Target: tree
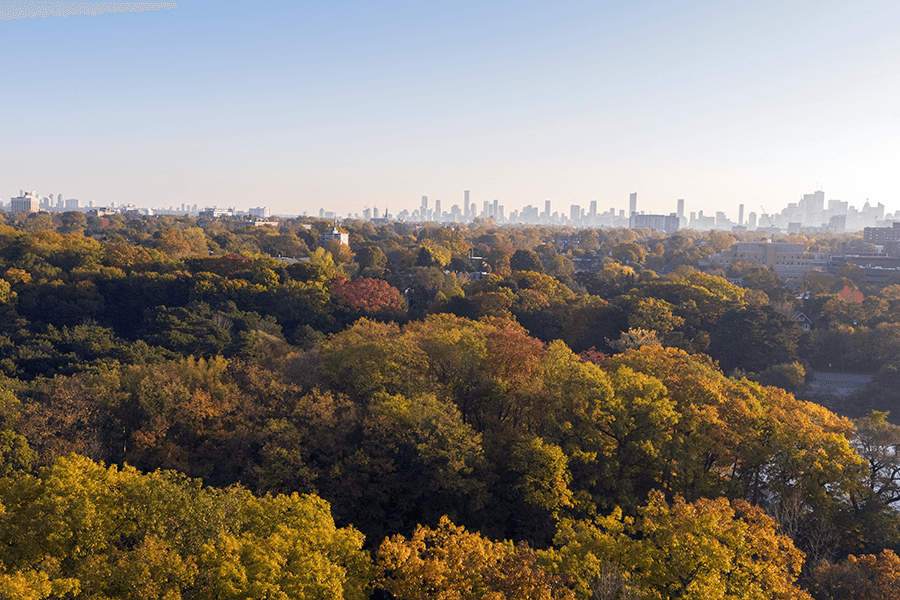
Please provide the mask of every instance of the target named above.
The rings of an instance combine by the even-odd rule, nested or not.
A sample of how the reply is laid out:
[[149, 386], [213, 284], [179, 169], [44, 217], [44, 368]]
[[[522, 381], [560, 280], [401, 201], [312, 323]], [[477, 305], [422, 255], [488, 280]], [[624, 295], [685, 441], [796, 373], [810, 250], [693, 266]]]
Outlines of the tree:
[[340, 240], [332, 239], [327, 244], [326, 250], [331, 256], [336, 265], [344, 265], [350, 263], [354, 256], [349, 245], [342, 243]]
[[803, 554], [796, 549], [788, 537], [778, 533], [776, 523], [759, 509], [741, 501], [730, 503], [722, 498], [714, 500], [702, 499], [689, 504], [677, 496], [669, 505], [661, 492], [653, 492], [637, 518], [623, 517], [620, 510], [614, 510], [612, 515], [589, 522], [562, 522], [556, 540], [558, 550], [548, 551], [543, 558], [551, 573], [573, 575], [577, 597], [587, 599], [599, 579], [609, 571], [609, 564], [624, 577], [627, 587], [640, 589], [642, 598], [657, 600], [681, 599], [686, 600], [770, 600], [774, 599], [811, 600], [808, 595], [795, 585], [803, 560]]
[[834, 564], [826, 562], [815, 569], [812, 575], [809, 588], [815, 600], [894, 600], [900, 597], [900, 558], [891, 550], [885, 550], [879, 555], [848, 556], [847, 560]]
[[397, 314], [403, 311], [403, 300], [398, 290], [382, 279], [362, 278], [354, 280], [337, 280], [332, 286], [331, 292], [337, 304], [357, 314]]
[[355, 259], [360, 266], [361, 274], [367, 277], [376, 277], [383, 274], [387, 263], [387, 258], [381, 248], [373, 245], [360, 248], [356, 253]]
[[310, 598], [363, 600], [369, 595], [370, 561], [361, 549], [362, 537], [355, 529], [335, 527], [327, 503], [315, 496], [283, 495], [256, 498], [242, 489], [217, 490], [173, 472], [140, 473], [131, 467], [106, 467], [72, 454], [35, 476], [0, 479], [0, 501], [5, 509], [0, 515], [0, 584], [9, 584], [0, 591], [5, 596], [11, 589], [22, 598], [66, 597], [83, 598], [134, 598], [138, 600], [190, 598]]
[[450, 252], [445, 248], [434, 243], [429, 240], [425, 241], [419, 250], [416, 261], [416, 266], [421, 267], [433, 267], [442, 268], [448, 264], [451, 258]]
[[664, 300], [650, 297], [639, 299], [629, 314], [628, 321], [630, 329], [643, 329], [656, 331], [659, 335], [665, 335], [684, 325], [685, 319], [674, 314], [674, 306]]
[[867, 465], [865, 480], [866, 486], [874, 499], [885, 504], [891, 504], [900, 501], [900, 426], [889, 423], [886, 419], [889, 413], [872, 410], [868, 417], [855, 420], [855, 434], [853, 440], [853, 446]]
[[203, 256], [208, 255], [208, 247], [203, 230], [197, 227], [190, 227], [184, 230], [173, 227], [169, 227], [160, 232], [156, 245], [161, 252], [172, 258], [181, 258], [189, 256]]
[[27, 231], [34, 232], [49, 231], [53, 231], [55, 228], [52, 218], [47, 212], [35, 212], [27, 214], [23, 227]]
[[738, 368], [759, 373], [776, 364], [788, 363], [797, 359], [798, 343], [801, 331], [796, 321], [766, 306], [762, 307], [749, 306], [742, 308], [735, 308], [726, 312], [710, 332], [710, 341], [709, 354], [721, 362], [723, 370], [729, 371]]
[[725, 232], [713, 230], [707, 236], [707, 244], [716, 252], [721, 252], [730, 248], [737, 240], [733, 235]]
[[596, 273], [590, 273], [585, 271], [577, 273], [576, 278], [580, 284], [586, 287], [589, 293], [594, 294], [602, 298], [612, 298], [628, 291], [637, 283], [638, 277], [634, 269], [616, 262], [605, 263], [602, 270]]
[[62, 225], [62, 233], [71, 234], [75, 233], [82, 234], [87, 226], [87, 220], [85, 214], [79, 211], [67, 211], [61, 215]]
[[407, 600], [441, 600], [455, 598], [470, 600], [553, 600], [572, 599], [572, 592], [564, 584], [563, 578], [546, 573], [538, 564], [537, 556], [525, 543], [515, 547], [509, 542], [493, 542], [477, 533], [471, 533], [452, 523], [445, 515], [435, 529], [419, 525], [409, 539], [399, 535], [388, 538], [379, 547], [376, 558], [377, 584], [395, 597]]
[[[790, 504], [795, 496], [800, 499], [794, 539], [807, 550], [813, 550], [812, 530], [803, 528], [829, 525], [847, 508], [847, 498], [859, 493], [861, 460], [850, 446], [848, 439], [852, 426], [850, 422], [813, 403], [803, 402], [776, 387], [763, 388], [749, 381], [725, 377], [710, 358], [658, 346], [629, 351], [606, 359], [607, 370], [624, 366], [658, 380], [667, 392], [663, 397], [676, 416], [674, 423], [656, 434], [654, 447], [659, 456], [637, 475], [656, 475], [642, 484], [682, 494], [691, 498], [723, 496], [744, 499], [773, 511]], [[630, 478], [620, 477], [620, 486]], [[786, 530], [791, 524], [781, 521]]]
[[624, 265], [635, 264], [642, 265], [648, 254], [646, 249], [636, 243], [630, 242], [625, 242], [619, 244], [612, 249], [611, 255], [613, 259]]
[[510, 258], [510, 268], [514, 271], [533, 271], [543, 273], [544, 269], [543, 265], [538, 255], [532, 250], [521, 250], [517, 250]]
[[612, 348], [620, 352], [630, 349], [638, 349], [647, 346], [651, 346], [660, 345], [660, 341], [656, 331], [652, 330], [637, 328], [632, 328], [627, 331], [622, 333], [619, 339], [615, 340], [606, 340], [607, 344]]
[[526, 504], [545, 512], [544, 520], [551, 516], [554, 520], [560, 516], [560, 509], [573, 506], [572, 493], [569, 487], [572, 477], [568, 467], [568, 459], [562, 449], [554, 444], [548, 443], [536, 436], [529, 436], [514, 445], [511, 455], [511, 468], [519, 474], [519, 481], [516, 485]]

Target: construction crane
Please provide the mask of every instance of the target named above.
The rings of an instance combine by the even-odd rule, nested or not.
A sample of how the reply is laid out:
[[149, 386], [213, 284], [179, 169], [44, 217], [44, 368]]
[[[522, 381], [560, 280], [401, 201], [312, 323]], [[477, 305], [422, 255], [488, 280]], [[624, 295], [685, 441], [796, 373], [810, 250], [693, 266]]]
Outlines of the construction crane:
[[771, 228], [775, 228], [774, 222], [773, 221], [764, 207], [761, 204], [762, 216], [764, 216], [769, 222], [769, 227]]

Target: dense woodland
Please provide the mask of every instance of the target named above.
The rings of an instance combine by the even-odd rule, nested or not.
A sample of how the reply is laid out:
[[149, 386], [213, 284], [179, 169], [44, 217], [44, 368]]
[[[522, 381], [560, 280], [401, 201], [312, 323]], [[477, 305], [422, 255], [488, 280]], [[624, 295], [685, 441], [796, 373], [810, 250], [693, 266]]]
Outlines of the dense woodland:
[[[460, 226], [345, 221], [351, 244], [318, 248], [319, 235], [333, 224], [314, 220], [285, 220], [273, 228], [183, 217], [99, 218], [72, 213], [4, 216], [0, 239], [0, 599], [150, 599], [365, 598], [428, 599], [884, 599], [900, 597], [900, 455], [900, 392], [900, 278], [870, 285], [861, 269], [846, 264], [835, 275], [814, 271], [790, 287], [767, 269], [747, 264], [698, 269], [701, 260], [741, 239], [760, 239], [762, 234], [682, 231], [669, 237], [650, 231], [496, 226], [489, 221]], [[809, 374], [821, 370], [872, 374], [872, 382], [834, 412], [802, 398]], [[812, 248], [862, 247], [859, 235], [781, 236]], [[798, 310], [815, 322], [811, 332], [800, 329]]]

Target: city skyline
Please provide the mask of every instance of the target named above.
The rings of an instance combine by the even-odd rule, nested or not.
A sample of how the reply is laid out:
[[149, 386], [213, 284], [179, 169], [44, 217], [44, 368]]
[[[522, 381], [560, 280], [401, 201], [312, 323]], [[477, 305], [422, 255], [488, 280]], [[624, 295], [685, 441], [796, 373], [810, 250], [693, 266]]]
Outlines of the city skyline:
[[0, 49], [4, 50], [7, 92], [0, 101], [0, 197], [7, 201], [22, 189], [46, 190], [94, 200], [95, 204], [266, 206], [281, 214], [315, 213], [322, 205], [342, 216], [374, 206], [415, 208], [421, 195], [461, 206], [461, 190], [472, 190], [472, 202], [500, 200], [506, 207], [541, 206], [548, 197], [562, 214], [573, 204], [623, 207], [621, 199], [638, 190], [647, 213], [669, 214], [680, 197], [694, 210], [737, 212], [784, 206], [817, 188], [853, 205], [883, 203], [889, 213], [900, 209], [900, 196], [890, 175], [898, 162], [900, 67], [892, 58], [900, 48], [895, 29], [900, 7], [887, 2], [721, 5], [708, 2], [627, 4], [570, 1], [553, 4], [460, 2], [445, 7], [413, 2], [304, 4], [275, 1], [265, 6], [197, 1], [161, 11], [0, 21]]
[[[866, 228], [900, 225], [900, 212], [887, 213], [884, 205], [866, 203], [861, 207], [836, 199], [827, 199], [823, 190], [805, 194], [796, 202], [789, 203], [780, 210], [768, 212], [761, 205], [759, 213], [739, 204], [737, 222], [725, 211], [704, 214], [705, 209], [685, 211], [685, 199], [678, 199], [672, 212], [648, 212], [638, 201], [638, 192], [629, 193], [627, 210], [614, 205], [605, 207], [592, 200], [587, 206], [572, 204], [568, 206], [568, 213], [548, 199], [543, 202], [543, 209], [530, 205], [508, 208], [497, 199], [481, 202], [481, 210], [472, 199], [471, 190], [464, 190], [463, 205], [446, 203], [442, 209], [442, 200], [421, 196], [420, 205], [412, 210], [402, 205], [390, 213], [390, 207], [368, 207], [359, 212], [342, 215], [321, 207], [311, 214], [307, 211], [299, 215], [280, 213], [284, 217], [309, 217], [330, 220], [383, 220], [450, 224], [471, 222], [476, 219], [492, 219], [499, 224], [556, 225], [595, 228], [643, 228], [656, 229], [671, 234], [678, 229], [719, 230], [764, 229], [789, 233], [831, 231], [838, 233], [860, 231]], [[205, 205], [183, 203], [179, 206], [138, 206], [132, 203], [95, 204], [93, 200], [66, 198], [61, 194], [44, 196], [33, 190], [20, 190], [19, 196], [11, 198], [8, 204], [0, 201], [0, 208], [13, 212], [64, 212], [70, 210], [104, 213], [108, 210], [147, 215], [161, 214], [203, 216], [219, 215], [268, 217], [280, 215], [267, 207], [256, 207]]]

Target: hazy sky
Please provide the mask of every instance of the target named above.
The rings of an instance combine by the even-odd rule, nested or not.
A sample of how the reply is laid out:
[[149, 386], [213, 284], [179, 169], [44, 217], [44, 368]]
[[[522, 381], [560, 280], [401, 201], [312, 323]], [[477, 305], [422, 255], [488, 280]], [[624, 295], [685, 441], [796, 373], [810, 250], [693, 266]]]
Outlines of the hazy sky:
[[470, 189], [472, 202], [499, 199], [508, 211], [551, 199], [555, 211], [597, 200], [600, 210], [627, 208], [628, 193], [638, 191], [638, 210], [670, 213], [682, 197], [689, 212], [724, 210], [736, 220], [738, 203], [772, 212], [820, 187], [828, 199], [885, 204], [889, 213], [900, 209], [900, 2], [758, 1], [748, 2], [455, 1], [451, 2], [364, 0], [237, 2], [183, 0], [176, 9], [152, 12], [0, 21], [0, 195], [6, 203], [22, 189], [94, 201], [95, 205], [130, 202], [142, 206], [268, 206], [276, 213], [359, 212], [365, 207], [416, 209], [422, 195], [441, 200], [446, 211]]

